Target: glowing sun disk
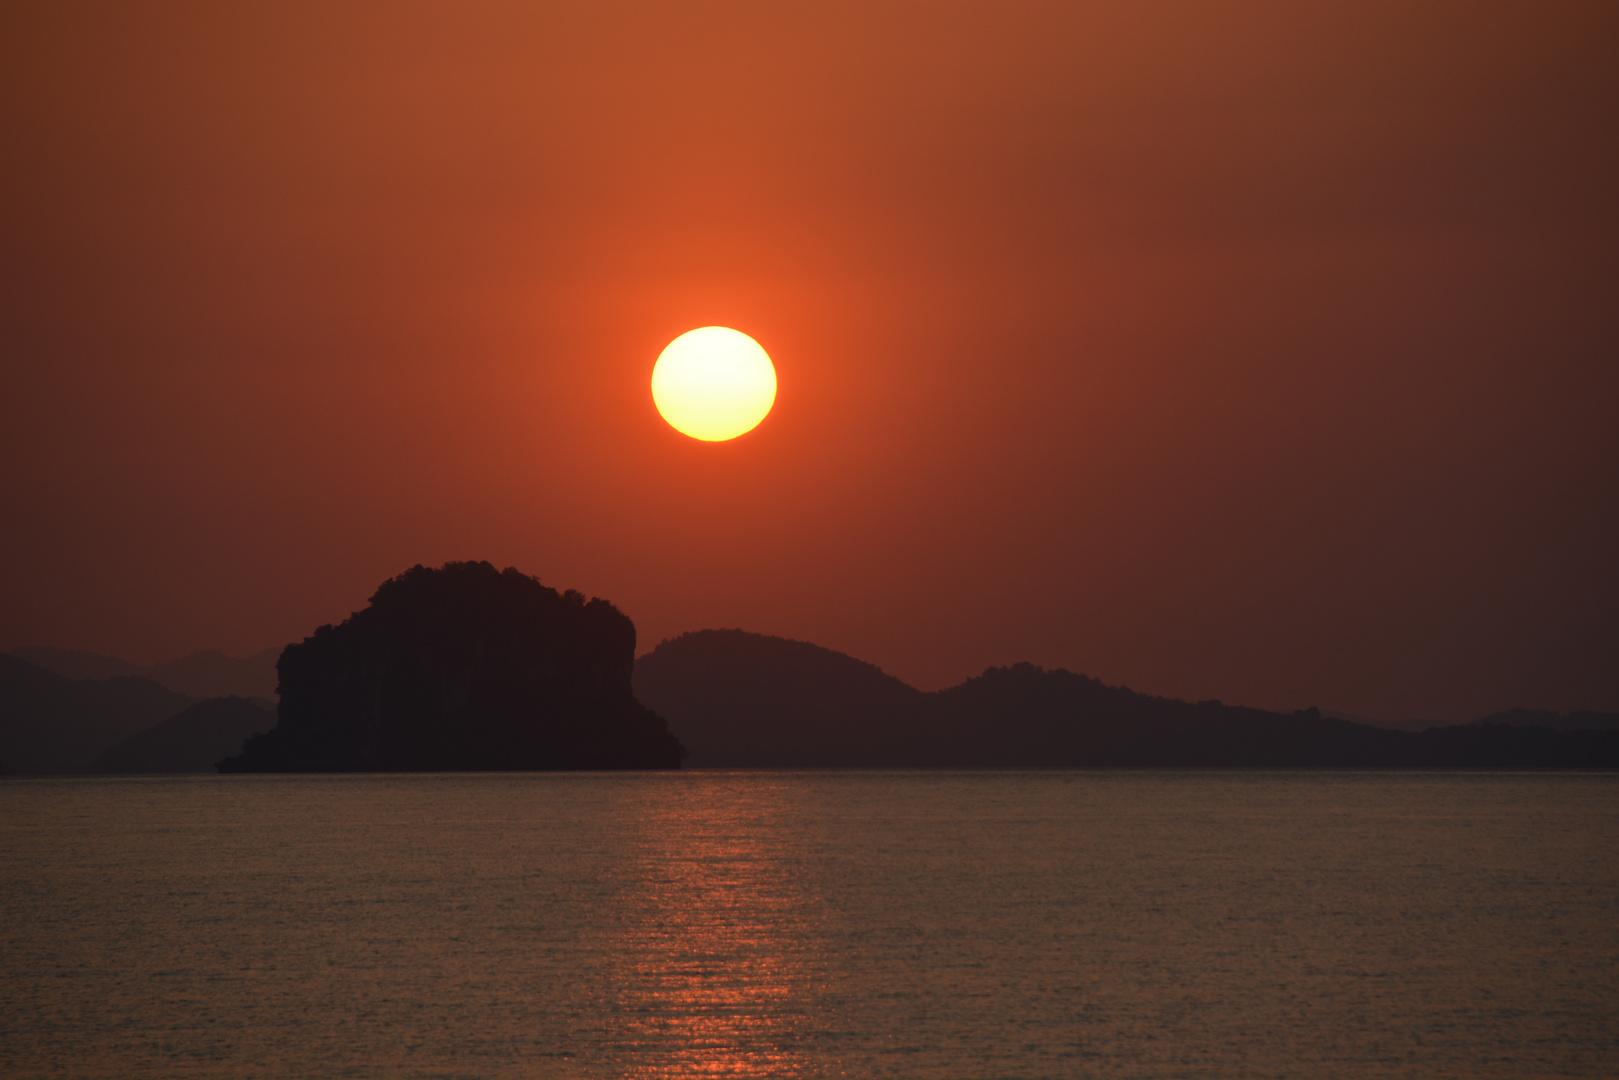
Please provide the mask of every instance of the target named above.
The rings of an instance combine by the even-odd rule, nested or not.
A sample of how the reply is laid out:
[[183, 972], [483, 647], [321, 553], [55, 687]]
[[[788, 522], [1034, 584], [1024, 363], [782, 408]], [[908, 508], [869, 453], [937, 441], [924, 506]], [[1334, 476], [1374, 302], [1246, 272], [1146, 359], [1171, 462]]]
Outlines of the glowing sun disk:
[[652, 372], [651, 387], [656, 408], [670, 425], [688, 436], [705, 441], [730, 440], [756, 427], [770, 411], [776, 395], [777, 383], [774, 367], [764, 349], [748, 335], [726, 327], [710, 326], [690, 331], [677, 337], [661, 353]]

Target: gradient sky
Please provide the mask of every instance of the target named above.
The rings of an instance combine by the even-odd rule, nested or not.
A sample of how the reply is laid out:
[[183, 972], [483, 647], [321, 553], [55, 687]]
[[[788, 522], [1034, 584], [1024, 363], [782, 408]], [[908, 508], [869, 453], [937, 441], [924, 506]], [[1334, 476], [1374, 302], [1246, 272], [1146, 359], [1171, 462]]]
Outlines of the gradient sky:
[[[1383, 718], [1469, 719], [1506, 706], [1619, 709], [1619, 6], [1599, 3], [847, 3], [278, 3], [0, 4], [0, 648], [49, 643], [151, 662], [210, 647], [240, 655], [293, 640], [360, 607], [380, 581], [414, 564], [482, 558], [614, 601], [637, 621], [643, 650], [681, 631], [727, 625], [808, 640], [864, 658], [925, 689], [1023, 659], [1158, 693], [1287, 709], [1312, 704]], [[775, 358], [781, 389], [771, 417], [733, 444], [698, 444], [659, 420], [647, 385], [657, 352], [680, 332], [714, 323], [751, 333]]]

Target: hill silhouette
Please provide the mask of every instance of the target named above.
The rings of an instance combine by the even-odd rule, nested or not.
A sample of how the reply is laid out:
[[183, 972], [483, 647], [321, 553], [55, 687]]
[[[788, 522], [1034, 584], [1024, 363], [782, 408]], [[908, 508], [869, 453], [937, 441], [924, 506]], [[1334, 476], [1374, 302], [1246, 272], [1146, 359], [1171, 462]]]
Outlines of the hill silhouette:
[[864, 662], [816, 646], [733, 630], [695, 632], [664, 642], [637, 662], [635, 690], [693, 748], [692, 765], [803, 767], [862, 765], [933, 767], [1364, 767], [1619, 768], [1619, 732], [1597, 730], [1559, 730], [1484, 722], [1412, 733], [1327, 717], [1314, 708], [1290, 713], [1150, 696], [1069, 672], [1022, 664], [990, 670], [957, 686], [923, 694]]
[[1028, 664], [990, 669], [979, 676], [930, 696], [935, 709], [924, 761], [942, 765], [1020, 766], [1034, 764], [1081, 766], [1219, 766], [1223, 767], [1334, 766], [1354, 767], [1392, 763], [1404, 735], [1327, 717], [1312, 709], [1286, 714], [1208, 701], [1197, 703], [1146, 695], [1063, 670], [1047, 670]]
[[124, 660], [91, 652], [35, 646], [12, 650], [11, 654], [62, 676], [74, 679], [103, 679], [119, 676], [144, 677], [185, 695], [198, 699], [231, 696], [274, 699], [277, 679], [275, 666], [281, 650], [278, 646], [239, 660], [212, 649], [201, 651], [175, 660], [144, 667]]
[[[296, 691], [276, 730], [272, 703], [227, 697], [199, 702], [126, 670], [146, 670], [98, 654], [32, 649], [70, 670], [115, 673], [105, 678], [67, 678], [17, 656], [0, 654], [0, 771], [30, 774], [209, 771], [219, 761], [226, 770], [674, 767], [684, 740], [691, 765], [713, 767], [988, 767], [1101, 766], [1619, 768], [1619, 714], [1512, 709], [1463, 725], [1376, 725], [1306, 710], [1290, 713], [1152, 697], [1073, 673], [1025, 664], [993, 669], [941, 692], [923, 693], [863, 661], [804, 642], [728, 629], [684, 634], [633, 661], [634, 626], [608, 603], [555, 592], [522, 575], [483, 564], [451, 564], [441, 570], [415, 569], [381, 587], [370, 608], [289, 648]], [[189, 658], [205, 676], [249, 663], [205, 652]]]
[[229, 696], [203, 700], [99, 753], [92, 761], [89, 772], [111, 774], [211, 773], [220, 759], [241, 752], [245, 740], [274, 726], [275, 720], [274, 706], [268, 701]]
[[664, 643], [635, 663], [635, 695], [666, 719], [690, 749], [689, 765], [710, 767], [773, 766], [878, 766], [902, 764], [912, 760], [928, 696], [870, 664], [803, 642], [733, 630], [710, 630], [686, 634]]
[[240, 755], [220, 762], [221, 772], [676, 768], [686, 752], [662, 719], [637, 702], [631, 691], [635, 638], [634, 624], [609, 602], [549, 588], [511, 568], [501, 572], [486, 562], [461, 562], [430, 570], [420, 565], [381, 585], [366, 608], [284, 650], [278, 664], [281, 696], [276, 727], [247, 741]]
[[193, 703], [192, 699], [144, 678], [124, 676], [92, 680], [68, 679], [15, 656], [0, 654], [0, 769], [9, 774], [67, 774], [87, 772], [93, 759], [104, 749], [174, 715]]
[[1429, 718], [1407, 718], [1394, 720], [1378, 718], [1372, 718], [1336, 710], [1321, 710], [1323, 715], [1333, 719], [1343, 720], [1371, 727], [1411, 732], [1425, 731], [1430, 728], [1452, 726], [1444, 722]]

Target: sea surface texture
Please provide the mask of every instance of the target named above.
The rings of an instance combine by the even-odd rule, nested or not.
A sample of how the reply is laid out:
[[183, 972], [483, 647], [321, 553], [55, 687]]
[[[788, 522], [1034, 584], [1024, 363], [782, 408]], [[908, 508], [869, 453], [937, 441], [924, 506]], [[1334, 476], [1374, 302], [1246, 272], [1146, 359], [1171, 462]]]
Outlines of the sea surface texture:
[[1611, 775], [1122, 772], [665, 773], [3, 780], [0, 795], [0, 1076], [863, 1077], [1504, 1077], [1613, 1075], [1619, 1062], [1619, 781]]

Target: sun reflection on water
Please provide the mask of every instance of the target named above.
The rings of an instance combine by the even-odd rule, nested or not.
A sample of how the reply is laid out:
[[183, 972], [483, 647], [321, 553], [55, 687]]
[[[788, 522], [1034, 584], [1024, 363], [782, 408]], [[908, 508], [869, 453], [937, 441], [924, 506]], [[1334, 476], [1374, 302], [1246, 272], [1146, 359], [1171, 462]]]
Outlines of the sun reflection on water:
[[616, 934], [605, 944], [608, 993], [604, 1050], [624, 1076], [658, 1078], [820, 1075], [828, 1063], [824, 1045], [809, 1053], [817, 1035], [817, 1001], [826, 983], [814, 898], [804, 894], [795, 854], [803, 844], [802, 825], [789, 814], [780, 787], [751, 778], [748, 783], [691, 785], [676, 799], [666, 789], [639, 809], [634, 882], [617, 898]]

